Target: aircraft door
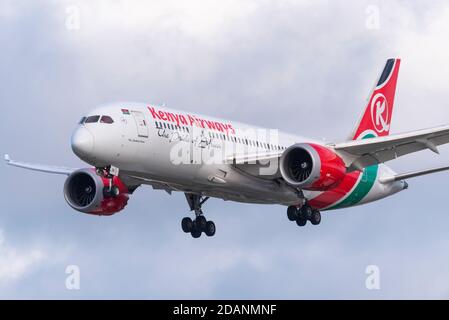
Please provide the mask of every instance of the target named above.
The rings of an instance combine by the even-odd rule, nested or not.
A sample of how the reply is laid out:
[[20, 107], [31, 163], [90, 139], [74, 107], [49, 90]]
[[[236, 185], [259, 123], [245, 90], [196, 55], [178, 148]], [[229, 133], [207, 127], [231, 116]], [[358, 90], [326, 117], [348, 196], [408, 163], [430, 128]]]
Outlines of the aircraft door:
[[148, 124], [142, 112], [138, 111], [132, 111], [132, 114], [134, 118], [136, 124], [138, 137], [147, 138], [149, 137], [149, 131]]

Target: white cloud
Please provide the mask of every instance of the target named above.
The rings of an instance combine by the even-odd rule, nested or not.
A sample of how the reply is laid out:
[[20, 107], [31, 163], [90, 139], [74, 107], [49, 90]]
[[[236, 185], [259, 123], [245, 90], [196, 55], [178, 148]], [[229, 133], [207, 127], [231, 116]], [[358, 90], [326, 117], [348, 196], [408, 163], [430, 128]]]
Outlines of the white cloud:
[[405, 5], [398, 7], [395, 12], [400, 12], [400, 15], [390, 14], [392, 21], [394, 16], [398, 17], [396, 22], [390, 21], [384, 28], [391, 28], [393, 36], [387, 45], [393, 52], [402, 57], [403, 61], [399, 78], [397, 107], [395, 111], [395, 128], [401, 130], [415, 129], [449, 122], [449, 112], [447, 106], [447, 94], [449, 74], [449, 66], [447, 59], [449, 48], [449, 38], [447, 32], [449, 25], [449, 3], [439, 4], [427, 7], [419, 12], [415, 12]]
[[146, 32], [150, 33], [156, 30], [173, 29], [197, 40], [210, 41], [236, 19], [242, 18], [252, 13], [258, 6], [258, 2], [253, 0], [206, 1], [202, 0], [182, 1], [171, 0], [163, 1], [112, 1], [101, 0], [99, 1], [68, 1], [63, 5], [77, 5], [80, 9], [83, 26], [81, 30], [86, 35], [93, 36], [107, 32], [112, 35], [114, 31], [123, 30], [136, 33]]
[[18, 280], [28, 273], [32, 272], [35, 267], [39, 265], [39, 264], [45, 256], [44, 252], [39, 249], [32, 248], [30, 249], [22, 249], [13, 247], [6, 242], [2, 230], [0, 230], [0, 285], [3, 284]]

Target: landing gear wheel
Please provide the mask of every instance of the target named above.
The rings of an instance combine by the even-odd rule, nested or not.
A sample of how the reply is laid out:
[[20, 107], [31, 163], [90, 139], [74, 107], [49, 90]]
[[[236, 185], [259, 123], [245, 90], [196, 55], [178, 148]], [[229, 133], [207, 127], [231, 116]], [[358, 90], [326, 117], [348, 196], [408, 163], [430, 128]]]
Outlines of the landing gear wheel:
[[112, 197], [116, 197], [119, 196], [120, 192], [119, 188], [116, 186], [112, 186], [112, 189], [111, 187], [110, 193]]
[[201, 231], [205, 231], [207, 223], [207, 221], [205, 217], [200, 215], [200, 216], [197, 217], [195, 221], [196, 227], [197, 229]]
[[321, 220], [321, 215], [319, 211], [318, 210], [314, 210], [312, 211], [312, 215], [310, 219], [310, 220], [313, 225], [317, 225], [320, 224]]
[[198, 228], [194, 227], [191, 232], [192, 237], [195, 238], [200, 238], [202, 233], [202, 231], [197, 229]]
[[289, 221], [293, 221], [297, 220], [298, 216], [298, 210], [296, 206], [289, 206], [287, 209], [287, 216], [289, 220]]
[[192, 230], [193, 226], [193, 222], [191, 218], [185, 217], [187, 218], [183, 218], [182, 221], [181, 226], [182, 224], [182, 230], [186, 233], [190, 233]]
[[205, 234], [209, 237], [211, 237], [215, 235], [216, 229], [215, 224], [211, 221], [207, 221], [205, 229]]
[[309, 220], [311, 219], [313, 211], [312, 209], [309, 205], [305, 205], [299, 210], [301, 211], [300, 214], [304, 219]]
[[113, 186], [111, 187], [105, 187], [103, 191], [103, 195], [106, 197], [110, 197], [114, 198], [120, 195], [120, 191], [118, 187], [117, 186]]
[[216, 229], [215, 225], [212, 221], [208, 221], [203, 214], [202, 206], [210, 197], [204, 197], [200, 194], [185, 193], [186, 199], [190, 207], [190, 211], [194, 212], [196, 217], [193, 221], [189, 218], [184, 218], [182, 221], [182, 227], [183, 231], [187, 233], [191, 233], [193, 238], [199, 238], [203, 232], [209, 237], [215, 236]]
[[300, 215], [296, 221], [297, 225], [301, 227], [305, 226], [307, 222], [307, 219], [301, 215]]

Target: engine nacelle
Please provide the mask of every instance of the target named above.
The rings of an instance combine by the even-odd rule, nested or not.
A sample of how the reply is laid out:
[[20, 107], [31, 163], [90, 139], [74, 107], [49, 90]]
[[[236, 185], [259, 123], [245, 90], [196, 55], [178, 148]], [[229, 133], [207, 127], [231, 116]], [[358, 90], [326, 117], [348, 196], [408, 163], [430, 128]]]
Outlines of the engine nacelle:
[[307, 190], [322, 191], [330, 189], [341, 181], [344, 177], [346, 173], [346, 167], [342, 159], [330, 149], [316, 144], [302, 143], [291, 146], [282, 155], [280, 162], [280, 171], [283, 178], [287, 183], [298, 188]]
[[74, 209], [84, 213], [96, 215], [112, 215], [124, 209], [129, 199], [128, 190], [124, 183], [117, 177], [113, 177], [114, 192], [110, 193], [109, 179], [99, 176], [94, 169], [81, 169], [72, 173], [67, 179], [64, 186], [64, 196], [68, 204]]

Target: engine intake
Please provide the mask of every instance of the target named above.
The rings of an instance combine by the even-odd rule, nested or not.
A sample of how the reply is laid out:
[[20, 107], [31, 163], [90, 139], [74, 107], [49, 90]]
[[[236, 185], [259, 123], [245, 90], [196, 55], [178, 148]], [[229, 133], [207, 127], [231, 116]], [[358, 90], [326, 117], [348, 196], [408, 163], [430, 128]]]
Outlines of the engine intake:
[[129, 199], [128, 194], [128, 189], [118, 177], [113, 177], [112, 189], [116, 192], [110, 192], [109, 180], [98, 175], [94, 169], [81, 169], [72, 173], [67, 179], [64, 186], [64, 196], [67, 202], [73, 209], [85, 213], [97, 215], [112, 215], [124, 209]]
[[346, 167], [342, 159], [334, 152], [328, 148], [315, 144], [302, 143], [291, 146], [283, 154], [280, 163], [280, 171], [283, 178], [287, 183], [301, 189], [321, 191], [327, 190], [331, 188], [342, 180], [346, 173]]

